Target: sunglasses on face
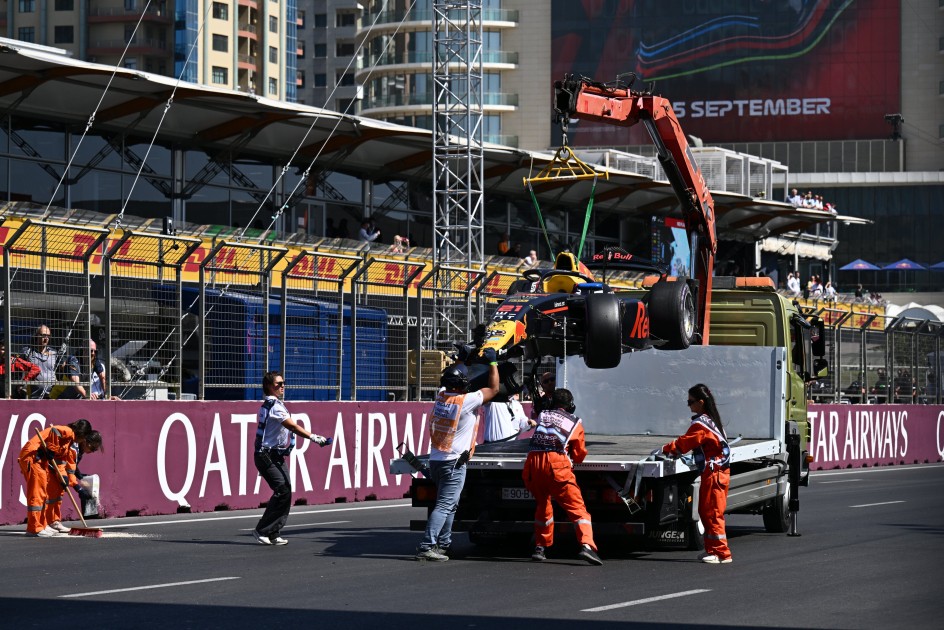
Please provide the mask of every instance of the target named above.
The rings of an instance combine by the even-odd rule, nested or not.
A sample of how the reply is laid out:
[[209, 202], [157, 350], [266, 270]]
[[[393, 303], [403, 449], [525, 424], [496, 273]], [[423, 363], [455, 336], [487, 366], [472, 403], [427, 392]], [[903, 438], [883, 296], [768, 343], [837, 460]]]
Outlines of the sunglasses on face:
[[285, 386], [285, 382], [283, 381], [277, 381], [279, 382], [275, 382], [274, 385], [276, 387], [283, 387]]

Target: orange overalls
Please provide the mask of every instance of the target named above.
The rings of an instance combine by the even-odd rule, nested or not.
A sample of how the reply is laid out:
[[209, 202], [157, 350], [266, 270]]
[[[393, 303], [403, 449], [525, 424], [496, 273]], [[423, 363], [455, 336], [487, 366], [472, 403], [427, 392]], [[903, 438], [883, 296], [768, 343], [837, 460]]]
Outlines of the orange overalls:
[[588, 453], [585, 444], [584, 431], [581, 420], [575, 416], [560, 409], [552, 409], [539, 414], [522, 475], [526, 487], [536, 499], [535, 520], [535, 544], [547, 548], [553, 544], [554, 524], [552, 497], [563, 508], [574, 523], [578, 540], [581, 545], [586, 544], [596, 551], [597, 547], [593, 539], [591, 518], [586, 508], [572, 469], [573, 465], [582, 462]]
[[[27, 531], [32, 534], [41, 531], [53, 522], [60, 519], [63, 488], [61, 479], [51, 473], [49, 461], [39, 453], [42, 447], [38, 436], [34, 436], [24, 446], [19, 455], [18, 461], [22, 473], [26, 481], [27, 515]], [[66, 426], [49, 426], [41, 432], [52, 457], [61, 462], [73, 462], [71, 466], [61, 463], [56, 465], [60, 474], [69, 474], [68, 484], [73, 485], [78, 482], [74, 476], [75, 456], [71, 445], [75, 437], [72, 429]], [[66, 473], [70, 467], [72, 472]]]
[[[727, 543], [724, 516], [730, 479], [730, 472], [726, 455], [723, 451], [723, 436], [709, 416], [703, 414], [693, 418], [692, 423], [686, 433], [663, 447], [663, 453], [678, 455], [700, 448], [704, 456], [704, 469], [701, 474], [701, 481], [699, 493], [699, 514], [705, 530], [704, 541], [706, 554], [717, 556], [721, 561], [732, 556]], [[696, 462], [702, 459], [697, 455]]]

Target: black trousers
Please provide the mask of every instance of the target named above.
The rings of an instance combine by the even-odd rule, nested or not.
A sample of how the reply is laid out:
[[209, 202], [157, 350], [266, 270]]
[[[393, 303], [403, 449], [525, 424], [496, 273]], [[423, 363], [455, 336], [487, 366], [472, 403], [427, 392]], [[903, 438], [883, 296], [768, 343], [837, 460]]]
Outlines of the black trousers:
[[254, 462], [259, 473], [273, 491], [273, 495], [268, 502], [265, 510], [255, 529], [266, 537], [276, 537], [285, 525], [290, 511], [292, 496], [292, 490], [284, 456], [270, 451], [254, 453]]

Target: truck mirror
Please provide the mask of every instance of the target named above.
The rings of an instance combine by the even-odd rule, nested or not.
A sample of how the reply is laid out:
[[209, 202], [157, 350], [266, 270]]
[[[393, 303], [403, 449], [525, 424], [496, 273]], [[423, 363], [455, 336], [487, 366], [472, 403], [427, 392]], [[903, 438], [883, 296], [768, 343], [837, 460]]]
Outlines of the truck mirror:
[[811, 340], [811, 349], [813, 356], [822, 357], [826, 355], [825, 322], [821, 319], [818, 318], [812, 321]]

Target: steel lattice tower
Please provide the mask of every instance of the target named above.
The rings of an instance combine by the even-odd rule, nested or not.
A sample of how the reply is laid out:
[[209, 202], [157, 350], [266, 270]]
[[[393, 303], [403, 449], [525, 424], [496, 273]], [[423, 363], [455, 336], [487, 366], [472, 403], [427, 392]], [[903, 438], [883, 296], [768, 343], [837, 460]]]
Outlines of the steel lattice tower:
[[[433, 0], [433, 75], [434, 91], [433, 116], [433, 263], [447, 267], [484, 268], [483, 135], [482, 0], [455, 1]], [[435, 342], [444, 343], [467, 335], [471, 321], [471, 306], [467, 301], [462, 307], [445, 298], [436, 299]], [[445, 290], [461, 280], [442, 273], [437, 284]]]

